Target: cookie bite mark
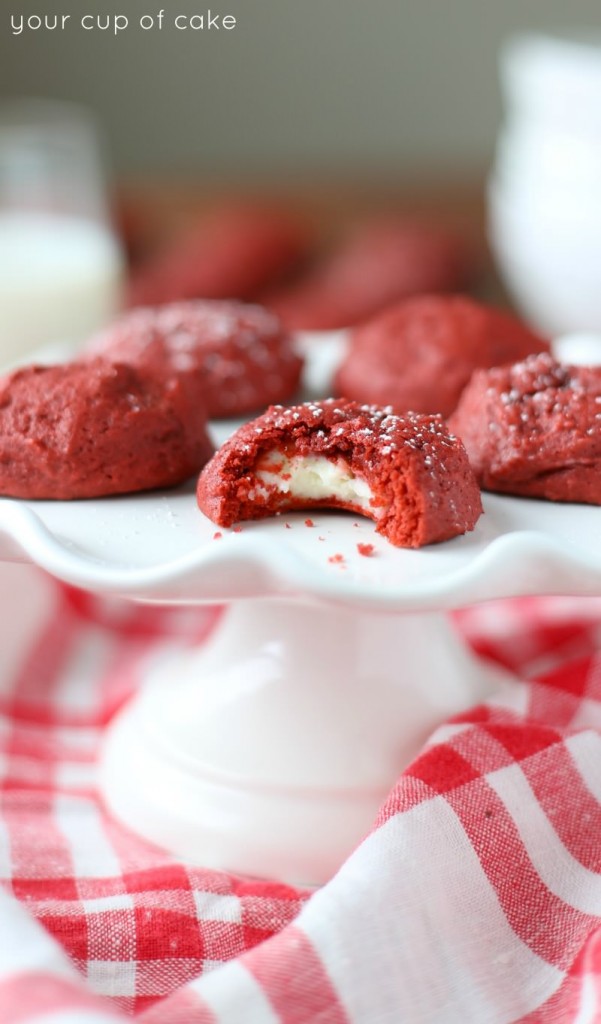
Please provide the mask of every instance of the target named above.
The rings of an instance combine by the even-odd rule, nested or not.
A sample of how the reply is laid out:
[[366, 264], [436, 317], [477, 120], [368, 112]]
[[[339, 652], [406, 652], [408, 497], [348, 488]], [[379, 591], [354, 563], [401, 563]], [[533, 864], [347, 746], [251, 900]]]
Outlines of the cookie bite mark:
[[227, 527], [240, 520], [265, 518], [283, 511], [318, 508], [345, 509], [375, 521], [377, 531], [398, 547], [416, 547], [448, 539], [473, 529], [482, 510], [479, 490], [462, 444], [449, 433], [441, 417], [411, 414], [396, 417], [390, 409], [331, 399], [287, 408], [272, 406], [264, 415], [240, 428], [224, 445], [199, 476], [197, 495], [200, 510], [218, 525]]
[[326, 501], [335, 495], [340, 503], [352, 509], [359, 508], [369, 512], [373, 495], [365, 480], [356, 476], [347, 460], [341, 456], [337, 458], [322, 456], [289, 454], [277, 448], [265, 453], [258, 461], [256, 471], [259, 491], [267, 497], [274, 495], [286, 495], [296, 503], [310, 505]]

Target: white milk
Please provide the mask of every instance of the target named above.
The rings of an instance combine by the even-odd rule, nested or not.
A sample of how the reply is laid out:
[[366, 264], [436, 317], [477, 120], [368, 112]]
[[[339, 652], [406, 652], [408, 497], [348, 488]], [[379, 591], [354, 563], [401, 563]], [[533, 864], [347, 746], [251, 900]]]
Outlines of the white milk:
[[119, 308], [124, 267], [120, 248], [115, 238], [105, 226], [87, 220], [32, 212], [0, 212], [0, 366], [16, 362], [33, 349], [58, 343], [74, 347], [93, 331], [108, 321]]

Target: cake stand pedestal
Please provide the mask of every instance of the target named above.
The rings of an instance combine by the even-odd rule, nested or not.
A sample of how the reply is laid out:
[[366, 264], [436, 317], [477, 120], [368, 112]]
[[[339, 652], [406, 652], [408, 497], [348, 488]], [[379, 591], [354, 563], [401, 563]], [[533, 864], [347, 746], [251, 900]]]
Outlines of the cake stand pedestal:
[[366, 832], [399, 773], [415, 755], [439, 722], [488, 696], [501, 682], [472, 661], [441, 614], [380, 614], [285, 600], [267, 600], [231, 604], [209, 643], [198, 652], [182, 655], [149, 675], [145, 689], [117, 719], [109, 730], [101, 766], [101, 786], [111, 810], [136, 830], [182, 857], [211, 867], [309, 885], [327, 880]]

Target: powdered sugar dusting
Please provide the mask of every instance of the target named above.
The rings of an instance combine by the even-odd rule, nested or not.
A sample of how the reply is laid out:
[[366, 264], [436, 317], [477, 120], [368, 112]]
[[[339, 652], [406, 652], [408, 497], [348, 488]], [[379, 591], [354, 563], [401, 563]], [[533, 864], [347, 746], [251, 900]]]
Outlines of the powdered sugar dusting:
[[448, 430], [441, 416], [408, 412], [403, 415], [395, 414], [390, 406], [384, 407], [328, 399], [321, 402], [311, 402], [291, 407], [273, 406], [254, 428], [256, 435], [267, 434], [273, 430], [295, 433], [298, 429], [309, 430], [320, 448], [326, 454], [336, 441], [352, 435], [355, 447], [359, 444], [365, 448], [366, 456], [374, 459], [393, 458], [401, 449], [410, 449], [422, 455], [424, 465], [433, 470], [444, 464], [441, 449], [454, 447], [458, 441]]
[[277, 317], [262, 307], [238, 302], [199, 300], [174, 303], [160, 307], [135, 309], [90, 341], [86, 349], [89, 354], [130, 361], [141, 360], [162, 364], [174, 372], [200, 371], [207, 376], [211, 392], [218, 392], [218, 415], [247, 411], [276, 398], [285, 397], [296, 387], [302, 362]]

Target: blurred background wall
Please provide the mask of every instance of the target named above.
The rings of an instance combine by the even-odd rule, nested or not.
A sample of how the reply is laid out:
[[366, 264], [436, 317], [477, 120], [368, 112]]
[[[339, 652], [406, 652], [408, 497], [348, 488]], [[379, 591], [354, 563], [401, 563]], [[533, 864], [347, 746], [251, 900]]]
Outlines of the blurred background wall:
[[[111, 4], [69, 0], [2, 0], [2, 52], [0, 62], [1, 96], [40, 95], [83, 101], [96, 109], [107, 130], [116, 169], [126, 175], [200, 172], [234, 179], [266, 173], [299, 177], [341, 172], [350, 177], [386, 175], [466, 176], [480, 173], [490, 160], [502, 112], [495, 66], [499, 47], [506, 36], [526, 28], [601, 27], [601, 11], [585, 0], [531, 0], [301, 0], [214, 0], [212, 11], [237, 17], [235, 31], [177, 31], [172, 24], [174, 15], [207, 12], [200, 0], [114, 0]], [[71, 13], [74, 19], [65, 32], [28, 31], [12, 36], [9, 14]], [[100, 14], [126, 13], [132, 26], [116, 36], [110, 31], [83, 31], [74, 21], [87, 11]], [[165, 11], [164, 29], [143, 31], [136, 23], [142, 14], [155, 15], [162, 5]]]

